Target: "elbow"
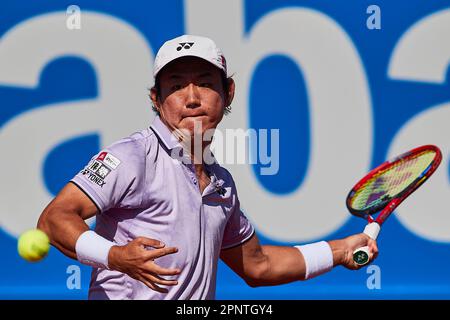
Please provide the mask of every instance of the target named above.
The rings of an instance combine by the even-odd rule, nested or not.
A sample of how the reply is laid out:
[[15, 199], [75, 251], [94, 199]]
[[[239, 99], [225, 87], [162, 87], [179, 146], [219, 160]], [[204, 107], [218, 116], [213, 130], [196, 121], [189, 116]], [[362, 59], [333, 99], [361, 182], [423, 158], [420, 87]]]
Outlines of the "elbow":
[[50, 221], [48, 211], [44, 211], [40, 216], [37, 223], [36, 228], [43, 231], [44, 232], [48, 235], [49, 233], [49, 229]]
[[254, 288], [258, 287], [263, 286], [263, 284], [257, 280], [253, 279], [248, 278], [250, 279], [245, 279], [246, 284], [251, 287]]
[[250, 270], [246, 274], [244, 279], [247, 285], [253, 288], [269, 285], [268, 280], [268, 273], [269, 269], [268, 262], [265, 262], [255, 266]]
[[55, 210], [55, 208], [51, 206], [47, 206], [41, 214], [37, 222], [36, 228], [42, 231], [47, 234], [51, 241], [52, 239], [52, 230], [55, 230], [59, 225], [61, 220], [62, 220], [59, 214], [60, 210]]

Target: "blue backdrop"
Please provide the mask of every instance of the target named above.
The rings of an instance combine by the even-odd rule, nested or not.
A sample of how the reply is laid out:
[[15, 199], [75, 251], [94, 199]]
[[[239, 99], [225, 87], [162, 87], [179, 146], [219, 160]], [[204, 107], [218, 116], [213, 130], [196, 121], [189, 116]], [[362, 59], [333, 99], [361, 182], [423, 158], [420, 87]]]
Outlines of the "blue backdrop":
[[[414, 0], [406, 1], [356, 1], [248, 0], [242, 2], [243, 37], [254, 29], [261, 20], [280, 9], [290, 10], [309, 9], [326, 17], [345, 32], [349, 44], [354, 47], [361, 61], [369, 92], [370, 118], [370, 149], [366, 156], [370, 159], [366, 169], [388, 158], [390, 148], [400, 129], [417, 116], [426, 114], [428, 108], [449, 102], [450, 98], [447, 67], [450, 55], [445, 44], [434, 49], [439, 57], [446, 54], [447, 64], [443, 70], [443, 81], [414, 79], [403, 81], [389, 74], [389, 65], [393, 60], [393, 50], [414, 25], [441, 13], [447, 22], [446, 27], [430, 33], [429, 38], [440, 37], [438, 43], [448, 41], [450, 34], [449, 12], [450, 2]], [[224, 265], [220, 263], [217, 284], [217, 298], [222, 299], [346, 299], [350, 298], [389, 299], [393, 298], [420, 299], [450, 298], [450, 261], [449, 230], [447, 241], [442, 231], [433, 238], [412, 230], [394, 216], [383, 228], [379, 241], [380, 255], [375, 264], [379, 268], [365, 269], [355, 272], [338, 267], [328, 274], [310, 281], [266, 288], [250, 288]], [[257, 164], [252, 167], [260, 187], [278, 198], [300, 189], [310, 169], [311, 153], [315, 139], [312, 126], [307, 72], [290, 57], [275, 50], [272, 54], [262, 57], [252, 71], [248, 88], [238, 83], [238, 90], [248, 90], [248, 98], [243, 106], [247, 115], [247, 126], [255, 128], [280, 128], [280, 170], [276, 176], [261, 176]], [[1, 1], [0, 6], [0, 60], [12, 55], [1, 51], [6, 42], [5, 35], [30, 19], [49, 13], [66, 14], [67, 6], [76, 4], [81, 10], [81, 25], [84, 29], [83, 12], [99, 13], [117, 18], [138, 31], [149, 47], [153, 56], [165, 40], [187, 32], [186, 25], [202, 22], [188, 22], [192, 1], [89, 1], [79, 0], [75, 3], [71, 1]], [[95, 64], [79, 55], [60, 54], [43, 66], [39, 74], [38, 85], [21, 86], [14, 81], [8, 82], [8, 72], [14, 69], [19, 78], [28, 71], [19, 65], [5, 70], [4, 66], [15, 62], [0, 61], [0, 128], [4, 129], [6, 125], [32, 111], [75, 101], [95, 101], [103, 89]], [[53, 248], [45, 261], [33, 264], [23, 261], [16, 252], [17, 234], [13, 230], [20, 230], [21, 218], [12, 226], [11, 217], [15, 215], [14, 206], [9, 206], [1, 212], [0, 246], [3, 258], [0, 268], [0, 299], [85, 299], [89, 285], [90, 269], [69, 259]], [[39, 168], [44, 192], [54, 195], [102, 146], [101, 134], [88, 129], [86, 133], [65, 137], [44, 152]], [[364, 221], [349, 217], [339, 227], [319, 238], [331, 239], [348, 235], [363, 230]], [[34, 59], [46, 44], [37, 41], [31, 45], [17, 40], [15, 51]], [[380, 8], [381, 29], [368, 29], [367, 22], [372, 13], [367, 13], [367, 8], [374, 3]], [[30, 144], [10, 140], [3, 148], [3, 158]], [[443, 220], [443, 228], [447, 227], [445, 216], [448, 207], [435, 205], [426, 214]], [[29, 201], [30, 190], [13, 183], [13, 193], [24, 202]], [[71, 264], [80, 266], [81, 282], [79, 288], [68, 286], [68, 281], [73, 284]], [[447, 149], [443, 145], [445, 184], [442, 194], [448, 193], [449, 166]], [[268, 233], [260, 232], [262, 243], [291, 244], [296, 242], [272, 238]], [[230, 17], [228, 24], [212, 27], [226, 34], [228, 28], [235, 28], [235, 17]], [[39, 122], [31, 131], [21, 131], [24, 139], [33, 139], [33, 132], [43, 130]], [[19, 167], [2, 167], [2, 171], [14, 171], [19, 176], [28, 174], [26, 169]], [[143, 89], [151, 85], [151, 76], [148, 72], [148, 81], [140, 84]], [[50, 27], [44, 38], [51, 40], [54, 34]], [[33, 218], [40, 213], [44, 207], [34, 207]], [[54, 119], [49, 115], [46, 126], [55, 126]], [[337, 124], [329, 128], [330, 135], [340, 128]], [[7, 201], [8, 194], [2, 193], [0, 202]], [[296, 37], [290, 37], [287, 42], [297, 42]], [[28, 222], [21, 225], [28, 227], [33, 224]], [[3, 180], [2, 184], [7, 185], [11, 182]], [[210, 31], [205, 25], [205, 34]], [[109, 56], [100, 56], [106, 61]], [[233, 58], [227, 62], [232, 66]], [[235, 75], [239, 80], [239, 69]]]

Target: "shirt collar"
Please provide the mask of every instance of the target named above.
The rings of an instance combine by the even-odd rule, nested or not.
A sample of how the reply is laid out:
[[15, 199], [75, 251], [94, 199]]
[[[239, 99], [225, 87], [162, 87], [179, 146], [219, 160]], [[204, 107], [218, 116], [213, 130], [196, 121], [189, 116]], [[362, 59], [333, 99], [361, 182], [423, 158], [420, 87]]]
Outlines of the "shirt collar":
[[155, 132], [164, 144], [169, 150], [171, 150], [177, 147], [181, 147], [181, 145], [177, 138], [175, 137], [171, 131], [162, 121], [158, 115], [154, 120], [151, 126], [151, 127]]
[[[177, 138], [168, 127], [164, 124], [159, 116], [156, 116], [151, 126], [151, 127], [165, 146], [169, 150], [173, 149], [178, 148], [183, 152], [183, 148], [181, 144]], [[206, 168], [207, 168], [213, 172], [214, 168], [213, 168], [217, 163], [213, 154], [212, 156], [214, 160], [212, 164], [205, 164]], [[220, 179], [216, 179], [221, 186], [224, 182]]]

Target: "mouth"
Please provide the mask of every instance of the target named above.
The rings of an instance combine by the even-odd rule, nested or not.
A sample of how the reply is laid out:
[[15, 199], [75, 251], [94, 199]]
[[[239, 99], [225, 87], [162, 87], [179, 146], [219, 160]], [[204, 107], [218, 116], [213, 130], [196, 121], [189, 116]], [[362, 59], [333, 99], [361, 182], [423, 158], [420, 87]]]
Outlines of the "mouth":
[[207, 115], [203, 113], [201, 114], [186, 115], [182, 116], [182, 119], [189, 118], [196, 118], [204, 116], [205, 116]]

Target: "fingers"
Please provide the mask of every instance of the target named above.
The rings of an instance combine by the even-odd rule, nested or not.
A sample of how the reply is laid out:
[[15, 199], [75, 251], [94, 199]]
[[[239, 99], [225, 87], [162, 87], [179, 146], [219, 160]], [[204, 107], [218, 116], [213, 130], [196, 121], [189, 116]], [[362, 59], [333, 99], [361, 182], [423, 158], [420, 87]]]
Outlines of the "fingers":
[[151, 250], [150, 249], [146, 255], [146, 259], [149, 260], [153, 260], [167, 255], [176, 253], [178, 252], [178, 248], [174, 247], [168, 247], [164, 248]]
[[154, 263], [152, 263], [152, 272], [156, 274], [167, 276], [173, 276], [178, 275], [182, 272], [181, 271], [180, 269], [169, 269], [163, 268], [158, 265]]
[[378, 254], [378, 248], [376, 240], [375, 240], [371, 238], [367, 235], [363, 233], [361, 233], [362, 237], [360, 238], [364, 239], [364, 244], [362, 245], [366, 246], [366, 244], [369, 248], [370, 256], [370, 261], [372, 261], [377, 258]]
[[155, 274], [165, 275], [166, 276], [177, 275], [181, 273], [181, 270], [177, 269], [168, 269], [161, 267], [155, 263], [153, 261], [158, 258], [171, 254], [178, 252], [178, 249], [174, 247], [166, 247], [168, 248], [156, 249], [152, 250], [147, 253], [145, 257], [145, 260], [149, 260], [150, 264], [147, 268], [149, 272], [151, 272]]
[[146, 259], [149, 260], [153, 260], [161, 257], [167, 255], [172, 254], [178, 252], [178, 248], [174, 247], [170, 247], [164, 248], [165, 244], [159, 240], [142, 237], [139, 237], [134, 240], [139, 244], [139, 245], [156, 248], [153, 250], [148, 250], [148, 254], [146, 255]]
[[[147, 260], [147, 264], [145, 268], [147, 272], [155, 275], [172, 276], [179, 275], [181, 272], [181, 270], [176, 268], [168, 269], [160, 266], [152, 261], [154, 260], [170, 254], [178, 253], [178, 248], [174, 247], [167, 247], [165, 248], [149, 250], [146, 250], [144, 260]], [[156, 239], [152, 241], [157, 241]]]
[[144, 277], [137, 279], [142, 282], [146, 285], [146, 286], [155, 291], [162, 293], [168, 293], [168, 289], [166, 288], [162, 288], [148, 280]]
[[161, 267], [156, 265], [155, 263], [151, 262], [151, 267], [149, 267], [147, 271], [141, 274], [142, 279], [138, 279], [141, 281], [153, 290], [162, 293], [167, 293], [169, 289], [160, 287], [160, 285], [167, 286], [173, 286], [178, 285], [178, 280], [170, 280], [162, 278], [158, 274], [174, 275], [178, 275], [181, 271], [177, 269], [165, 269]]
[[371, 261], [377, 258], [379, 252], [377, 244], [375, 240], [370, 240], [368, 244], [371, 253], [372, 253], [371, 257]]
[[144, 237], [139, 237], [135, 239], [136, 243], [143, 246], [149, 246], [155, 248], [161, 248], [165, 246], [165, 244], [158, 240]]
[[161, 286], [173, 286], [178, 285], [178, 281], [171, 279], [172, 280], [162, 278], [160, 275], [175, 276], [180, 274], [182, 270], [176, 269], [166, 269], [159, 266], [153, 262], [147, 262], [143, 268], [141, 269], [140, 274], [138, 279], [150, 288], [155, 291], [162, 293], [167, 293], [169, 289], [160, 287]]
[[160, 275], [164, 275], [173, 276], [178, 275], [182, 272], [178, 269], [166, 269], [161, 267], [157, 265], [153, 262], [148, 262], [145, 266], [145, 268], [141, 269], [138, 279], [150, 288], [155, 291], [162, 293], [167, 293], [169, 289], [160, 287], [161, 285], [166, 286], [173, 286], [178, 285], [178, 280], [170, 280], [162, 278]]
[[123, 259], [120, 260], [122, 264], [121, 271], [127, 274], [131, 277], [142, 282], [148, 287], [153, 290], [162, 293], [167, 293], [168, 289], [161, 286], [174, 286], [178, 284], [178, 279], [165, 279], [164, 276], [176, 276], [180, 274], [181, 270], [177, 268], [167, 269], [156, 264], [154, 260], [158, 258], [178, 252], [178, 248], [174, 247], [166, 247], [160, 240], [143, 237], [138, 237], [123, 247], [124, 252]]
[[154, 259], [158, 258], [171, 254], [173, 254], [178, 252], [178, 248], [174, 247], [169, 247], [165, 248], [154, 250], [150, 253], [154, 256]]
[[359, 265], [355, 262], [353, 257], [355, 250], [367, 246], [369, 250], [369, 263], [373, 262], [377, 258], [378, 254], [378, 247], [376, 241], [372, 239], [367, 235], [363, 233], [352, 235], [344, 239], [343, 243], [345, 244], [345, 252], [346, 252], [344, 260], [342, 264], [347, 268], [353, 270], [358, 270], [364, 267], [366, 265]]
[[365, 244], [363, 245], [368, 245], [369, 242], [374, 240], [368, 236], [368, 235], [364, 233], [360, 233], [360, 239], [361, 243]]
[[145, 274], [144, 277], [151, 282], [154, 283], [161, 285], [172, 286], [174, 286], [178, 284], [178, 281], [176, 280], [170, 280], [164, 279], [155, 274]]

